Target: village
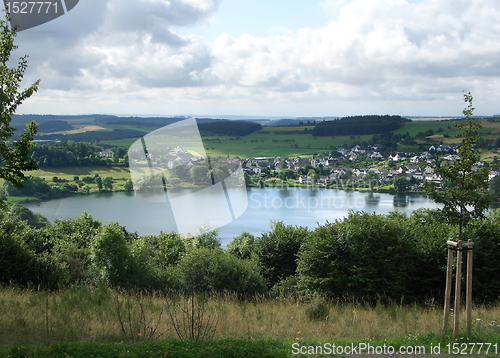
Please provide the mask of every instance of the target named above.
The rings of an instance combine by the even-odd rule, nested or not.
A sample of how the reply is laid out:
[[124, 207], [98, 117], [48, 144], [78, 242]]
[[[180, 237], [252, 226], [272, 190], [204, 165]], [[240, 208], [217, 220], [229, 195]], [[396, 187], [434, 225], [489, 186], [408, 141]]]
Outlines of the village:
[[[307, 158], [256, 157], [247, 159], [242, 162], [242, 167], [253, 183], [275, 181], [276, 179], [293, 181], [293, 183], [301, 185], [309, 185], [358, 188], [378, 188], [391, 185], [398, 191], [421, 191], [426, 183], [440, 187], [442, 183], [442, 176], [435, 170], [441, 165], [453, 165], [458, 158], [458, 148], [460, 144], [431, 146], [425, 151], [417, 155], [413, 152], [402, 152], [394, 151], [385, 156], [380, 153], [376, 145], [366, 150], [357, 144], [349, 149], [340, 147], [329, 155], [320, 155]], [[489, 180], [492, 181], [496, 176], [500, 176], [500, 168], [490, 169]], [[474, 164], [476, 168], [490, 165], [486, 162], [481, 160]], [[406, 178], [406, 183], [397, 178]]]

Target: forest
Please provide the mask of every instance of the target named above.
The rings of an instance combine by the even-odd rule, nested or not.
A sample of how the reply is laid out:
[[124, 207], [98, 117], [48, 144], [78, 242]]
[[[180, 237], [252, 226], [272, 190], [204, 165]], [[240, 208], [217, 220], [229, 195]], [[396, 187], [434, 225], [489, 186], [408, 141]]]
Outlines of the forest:
[[366, 115], [364, 116], [356, 116], [344, 117], [338, 120], [324, 121], [318, 123], [313, 130], [313, 136], [331, 136], [354, 135], [361, 135], [378, 134], [395, 130], [401, 127], [411, 120], [395, 115], [386, 115], [382, 116], [376, 115]]
[[206, 136], [214, 136], [218, 135], [225, 136], [246, 136], [263, 128], [260, 124], [248, 122], [238, 121], [219, 121], [221, 122], [205, 123], [198, 123], [198, 127], [201, 135]]
[[[88, 166], [107, 166], [112, 163], [111, 159], [105, 160], [99, 156], [100, 148], [99, 148], [87, 143], [69, 140], [67, 141], [54, 143], [50, 143], [34, 146], [31, 150], [30, 157], [36, 160], [39, 168], [50, 167]], [[126, 154], [126, 150], [123, 148], [114, 148], [116, 155], [122, 157]]]

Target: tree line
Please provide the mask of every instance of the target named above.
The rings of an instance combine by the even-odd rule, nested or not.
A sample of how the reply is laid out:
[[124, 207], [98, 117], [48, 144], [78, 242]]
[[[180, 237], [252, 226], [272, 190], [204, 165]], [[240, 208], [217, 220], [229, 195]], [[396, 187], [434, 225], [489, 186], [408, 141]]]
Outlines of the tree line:
[[[425, 302], [431, 299], [442, 299], [444, 286], [447, 248], [443, 237], [457, 237], [458, 227], [444, 221], [440, 211], [420, 209], [408, 216], [398, 212], [382, 215], [351, 211], [347, 218], [318, 226], [315, 230], [273, 222], [270, 229], [257, 237], [245, 232], [234, 239], [223, 249], [217, 231], [206, 230], [186, 238], [174, 233], [140, 236], [115, 223], [103, 224], [85, 213], [76, 219], [59, 220], [40, 228], [40, 218], [36, 227], [25, 220], [21, 220], [12, 206], [4, 206], [0, 211], [0, 280], [3, 284], [60, 289], [76, 285], [106, 285], [128, 289], [185, 292], [230, 292], [243, 297], [258, 295], [307, 297], [318, 294], [335, 299], [373, 303], [378, 301]], [[474, 298], [476, 302], [496, 302], [500, 295], [500, 257], [495, 254], [500, 248], [500, 210], [489, 213], [484, 221], [469, 225], [462, 235], [463, 239], [474, 238]]]
[[[77, 142], [69, 140], [64, 142], [50, 143], [35, 146], [31, 148], [30, 157], [37, 162], [38, 167], [42, 168], [47, 167], [94, 166], [109, 166], [114, 160], [101, 158], [99, 153], [101, 149], [90, 144], [82, 142]], [[121, 147], [115, 147], [113, 151], [117, 159], [125, 156], [127, 152], [125, 148]]]
[[313, 136], [332, 136], [355, 135], [361, 135], [378, 134], [395, 130], [402, 127], [409, 120], [400, 116], [395, 115], [389, 116], [391, 115], [367, 115], [363, 116], [356, 116], [344, 117], [338, 120], [324, 121], [318, 123], [314, 128], [312, 132]]
[[262, 126], [260, 124], [256, 123], [241, 121], [218, 121], [220, 122], [206, 123], [198, 123], [198, 127], [201, 135], [206, 136], [214, 136], [218, 135], [231, 136], [246, 136], [254, 132], [262, 129]]

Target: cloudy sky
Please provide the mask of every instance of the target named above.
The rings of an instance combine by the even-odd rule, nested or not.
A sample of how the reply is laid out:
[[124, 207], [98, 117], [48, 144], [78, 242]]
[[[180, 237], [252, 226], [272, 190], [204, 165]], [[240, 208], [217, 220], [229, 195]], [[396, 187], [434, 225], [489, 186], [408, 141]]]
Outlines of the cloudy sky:
[[489, 115], [500, 113], [500, 1], [496, 0], [81, 0], [75, 8], [60, 18], [18, 34], [16, 57], [29, 54], [29, 67], [25, 76], [25, 84], [41, 78], [40, 90], [19, 108], [19, 113], [68, 114], [167, 115], [186, 114], [202, 115], [299, 116], [337, 116], [363, 114], [390, 114], [432, 116], [460, 115], [464, 107], [463, 90], [473, 92], [476, 114]]

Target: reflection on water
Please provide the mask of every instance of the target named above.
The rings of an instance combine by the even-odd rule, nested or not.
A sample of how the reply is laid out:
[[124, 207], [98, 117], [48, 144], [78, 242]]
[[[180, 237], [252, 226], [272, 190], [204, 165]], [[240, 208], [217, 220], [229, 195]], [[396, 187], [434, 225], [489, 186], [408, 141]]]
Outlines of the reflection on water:
[[[328, 189], [294, 188], [268, 188], [247, 188], [248, 202], [248, 209], [238, 218], [229, 224], [220, 228], [220, 234], [224, 246], [234, 237], [246, 231], [257, 236], [268, 230], [270, 221], [275, 220], [282, 221], [288, 225], [306, 226], [313, 229], [320, 225], [346, 217], [350, 210], [382, 214], [397, 210], [408, 213], [420, 208], [432, 208], [443, 207], [422, 195], [416, 196], [398, 196], [382, 193], [366, 193]], [[139, 200], [131, 193], [120, 192], [118, 193], [106, 193], [72, 197], [40, 203], [25, 204], [32, 210], [45, 216], [51, 221], [57, 219], [75, 218], [85, 211], [104, 223], [116, 221], [132, 232], [136, 231], [141, 235], [157, 234], [161, 231], [166, 232], [177, 231], [172, 211], [168, 203], [152, 203]], [[221, 209], [209, 197], [205, 200], [208, 210], [216, 212]]]
[[380, 195], [376, 195], [372, 193], [369, 193], [365, 198], [365, 206], [368, 207], [375, 207], [379, 204], [380, 200]]
[[393, 204], [395, 208], [400, 208], [407, 207], [410, 203], [409, 197], [408, 197], [404, 194], [395, 194], [393, 200]]

